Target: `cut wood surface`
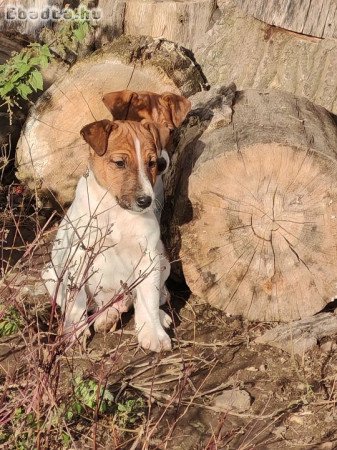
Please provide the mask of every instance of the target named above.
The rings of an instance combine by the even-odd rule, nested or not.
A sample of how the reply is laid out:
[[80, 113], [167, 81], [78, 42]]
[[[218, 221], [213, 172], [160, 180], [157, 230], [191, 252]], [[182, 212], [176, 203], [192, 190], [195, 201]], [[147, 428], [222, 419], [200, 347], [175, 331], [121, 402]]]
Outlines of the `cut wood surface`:
[[[336, 161], [337, 141], [336, 124], [328, 112], [306, 100], [279, 91], [261, 92], [253, 89], [237, 93], [233, 109], [232, 121], [228, 126], [214, 127], [206, 113], [210, 104], [191, 115], [188, 123], [182, 131], [173, 163], [176, 167], [167, 178], [167, 202], [170, 225], [173, 239], [167, 243], [173, 259], [181, 259], [184, 275], [192, 293], [230, 314], [238, 314], [252, 320], [289, 321], [309, 316], [321, 310], [337, 293], [337, 254], [336, 249], [337, 227], [337, 166]], [[174, 200], [177, 207], [169, 209]]]
[[236, 4], [242, 8], [246, 12], [258, 19], [272, 25], [308, 35], [319, 37], [337, 37], [337, 0], [304, 0], [300, 1], [292, 0], [235, 0]]
[[[337, 40], [328, 38], [323, 40], [298, 34], [268, 25], [245, 13], [237, 7], [223, 6], [223, 13], [221, 17], [216, 23], [193, 48], [194, 55], [201, 66], [210, 84], [219, 85], [234, 81], [239, 89], [253, 88], [260, 89], [281, 89], [299, 96], [303, 96], [337, 114], [337, 81], [336, 72], [337, 50]], [[301, 5], [303, 2], [291, 2]], [[317, 3], [311, 2], [312, 6]], [[269, 4], [274, 2], [263, 2]]]
[[188, 96], [201, 89], [203, 81], [199, 71], [189, 57], [174, 44], [166, 41], [147, 38], [121, 37], [108, 46], [74, 65], [70, 71], [47, 90], [31, 110], [18, 144], [16, 158], [18, 178], [26, 183], [34, 192], [37, 185], [39, 191], [55, 197], [62, 205], [72, 200], [76, 183], [85, 170], [88, 156], [88, 146], [80, 136], [80, 131], [83, 126], [93, 121], [111, 117], [109, 112], [101, 100], [103, 95], [109, 92], [127, 89], [136, 91], [145, 90], [160, 93], [167, 91]]
[[283, 324], [269, 330], [261, 336], [256, 339], [255, 342], [261, 344], [267, 344], [274, 347], [283, 349], [289, 353], [292, 353], [301, 355], [316, 346], [323, 338], [337, 334], [337, 315], [334, 313], [321, 313], [309, 318], [296, 321], [290, 324]]

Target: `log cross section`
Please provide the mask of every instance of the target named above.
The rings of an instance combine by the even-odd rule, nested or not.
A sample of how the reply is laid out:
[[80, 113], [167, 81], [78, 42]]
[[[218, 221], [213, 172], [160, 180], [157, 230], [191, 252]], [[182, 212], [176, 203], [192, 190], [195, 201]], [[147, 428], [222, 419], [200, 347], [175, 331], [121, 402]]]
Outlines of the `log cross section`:
[[[262, 92], [251, 90], [237, 94], [232, 123], [225, 127], [205, 131], [192, 151], [199, 153], [188, 181], [188, 197], [193, 209], [192, 219], [180, 227], [181, 241], [180, 256], [185, 277], [193, 293], [231, 314], [240, 314], [252, 320], [289, 321], [309, 316], [322, 309], [337, 293], [337, 167], [335, 155], [337, 147], [337, 133], [333, 117], [325, 110], [304, 99], [299, 99], [278, 91]], [[175, 215], [179, 222], [179, 211]]]

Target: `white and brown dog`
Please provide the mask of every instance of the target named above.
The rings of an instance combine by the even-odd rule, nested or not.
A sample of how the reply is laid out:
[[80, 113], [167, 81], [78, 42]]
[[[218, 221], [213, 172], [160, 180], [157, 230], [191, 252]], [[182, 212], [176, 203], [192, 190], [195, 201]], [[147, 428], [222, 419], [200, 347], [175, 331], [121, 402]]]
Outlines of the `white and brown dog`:
[[[160, 94], [153, 93], [146, 91], [135, 92], [127, 90], [113, 92], [103, 95], [102, 101], [111, 113], [114, 119], [137, 121], [148, 120], [154, 122], [169, 133], [180, 126], [191, 108], [191, 102], [182, 96], [167, 92]], [[164, 200], [164, 194], [162, 176], [159, 176], [154, 187], [155, 196], [156, 200], [155, 205], [155, 212], [159, 222]], [[162, 155], [168, 160], [166, 152]], [[166, 143], [170, 144], [169, 137]]]
[[90, 147], [89, 172], [79, 180], [74, 201], [60, 225], [53, 247], [51, 261], [42, 274], [50, 294], [62, 309], [65, 319], [64, 329], [79, 335], [86, 327], [89, 308], [100, 310], [93, 317], [95, 330], [109, 330], [123, 312], [128, 310], [130, 303], [134, 304], [136, 329], [141, 347], [155, 351], [171, 349], [171, 341], [164, 329], [172, 323], [170, 317], [158, 308], [165, 302], [168, 294], [164, 284], [170, 272], [170, 264], [165, 256], [158, 221], [154, 213], [155, 194], [153, 188], [159, 175], [165, 168], [167, 160], [161, 156], [169, 138], [168, 127], [144, 119], [140, 122], [128, 120], [102, 120], [85, 126], [80, 132]]

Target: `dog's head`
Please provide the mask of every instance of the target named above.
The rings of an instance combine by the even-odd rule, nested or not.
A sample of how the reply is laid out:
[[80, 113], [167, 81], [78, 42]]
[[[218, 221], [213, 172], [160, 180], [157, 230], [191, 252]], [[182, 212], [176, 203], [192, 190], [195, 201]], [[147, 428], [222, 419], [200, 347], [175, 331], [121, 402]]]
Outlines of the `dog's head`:
[[155, 93], [145, 91], [137, 92], [126, 90], [108, 93], [103, 96], [103, 102], [111, 113], [114, 119], [123, 120], [141, 121], [143, 119], [149, 120], [161, 126], [166, 126], [171, 130], [180, 126], [191, 108], [191, 101], [182, 96], [166, 92], [160, 95]]
[[145, 120], [141, 122], [100, 120], [86, 125], [81, 131], [81, 135], [90, 146], [90, 164], [96, 179], [100, 185], [108, 190], [122, 208], [136, 212], [142, 212], [150, 208], [154, 200], [154, 193], [153, 189], [157, 176], [166, 171], [169, 161], [165, 148], [169, 138], [169, 129]]

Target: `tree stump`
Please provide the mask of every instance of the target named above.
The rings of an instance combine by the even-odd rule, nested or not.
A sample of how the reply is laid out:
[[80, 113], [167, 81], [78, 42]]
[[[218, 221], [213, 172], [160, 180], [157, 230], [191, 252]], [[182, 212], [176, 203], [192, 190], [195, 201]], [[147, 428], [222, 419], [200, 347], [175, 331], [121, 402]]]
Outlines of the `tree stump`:
[[185, 130], [182, 129], [175, 162], [176, 166], [167, 178], [167, 203], [177, 196], [173, 217], [166, 218], [173, 235], [181, 237], [168, 245], [172, 259], [181, 259], [185, 279], [193, 294], [230, 314], [239, 314], [251, 320], [274, 321], [290, 321], [312, 315], [321, 310], [337, 293], [337, 166], [336, 161], [337, 131], [334, 119], [327, 111], [306, 100], [278, 91], [263, 92], [248, 90], [236, 94], [231, 124], [219, 127], [210, 126], [210, 117], [201, 121], [200, 115], [191, 116]]
[[85, 170], [88, 156], [88, 146], [80, 136], [80, 131], [83, 126], [94, 121], [112, 117], [101, 100], [103, 95], [109, 92], [126, 89], [135, 90], [146, 90], [160, 93], [168, 91], [189, 96], [202, 88], [203, 80], [200, 72], [189, 57], [173, 43], [167, 41], [148, 38], [139, 38], [121, 37], [108, 46], [74, 65], [70, 71], [60, 80], [53, 84], [41, 97], [31, 110], [17, 147], [16, 161], [18, 178], [26, 183], [32, 190], [53, 198], [62, 205], [71, 201], [78, 180]]

